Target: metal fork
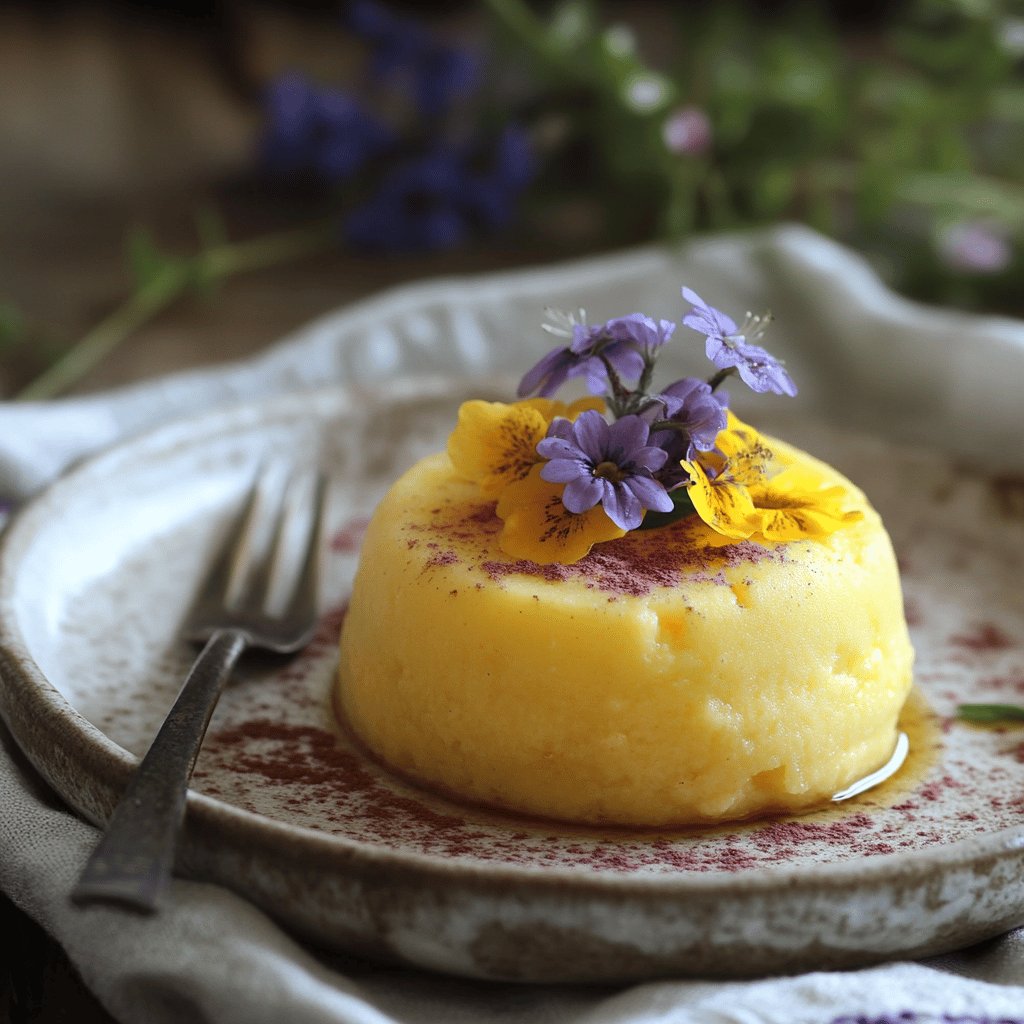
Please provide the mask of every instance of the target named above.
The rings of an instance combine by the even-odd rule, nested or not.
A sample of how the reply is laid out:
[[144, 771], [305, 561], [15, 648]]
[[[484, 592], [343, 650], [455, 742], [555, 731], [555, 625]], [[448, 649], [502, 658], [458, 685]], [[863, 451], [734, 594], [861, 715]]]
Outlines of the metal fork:
[[[236, 523], [193, 602], [182, 630], [184, 638], [205, 643], [168, 715], [128, 785], [70, 896], [76, 904], [116, 903], [150, 914], [171, 877], [177, 838], [185, 813], [188, 784], [209, 722], [223, 685], [241, 654], [250, 646], [281, 653], [295, 653], [309, 642], [315, 630], [326, 488], [323, 476], [316, 475], [311, 505], [304, 512], [305, 535], [298, 537], [294, 522], [299, 514], [290, 477], [278, 507], [273, 540], [259, 561], [252, 552], [264, 486], [258, 478]], [[296, 580], [283, 611], [268, 604], [277, 591], [289, 541], [301, 540], [304, 548]]]

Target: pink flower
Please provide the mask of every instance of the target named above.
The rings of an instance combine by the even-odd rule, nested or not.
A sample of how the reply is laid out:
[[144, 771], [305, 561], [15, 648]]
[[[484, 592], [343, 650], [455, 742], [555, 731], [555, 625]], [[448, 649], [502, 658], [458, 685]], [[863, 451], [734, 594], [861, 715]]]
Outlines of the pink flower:
[[666, 148], [671, 152], [678, 155], [701, 155], [710, 148], [712, 140], [711, 123], [705, 112], [697, 107], [689, 106], [678, 109], [667, 118], [663, 125], [662, 135]]
[[939, 250], [947, 264], [954, 269], [981, 274], [994, 274], [1005, 270], [1009, 264], [1012, 256], [1011, 244], [1003, 231], [996, 227], [976, 221], [966, 221], [950, 226], [942, 235], [939, 242]]

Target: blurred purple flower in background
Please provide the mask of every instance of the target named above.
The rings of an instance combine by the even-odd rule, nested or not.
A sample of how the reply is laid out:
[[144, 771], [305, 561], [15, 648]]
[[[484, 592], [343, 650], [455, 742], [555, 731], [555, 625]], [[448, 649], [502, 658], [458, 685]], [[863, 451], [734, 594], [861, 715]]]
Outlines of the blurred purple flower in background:
[[332, 182], [342, 182], [352, 177], [368, 161], [394, 144], [395, 133], [384, 123], [366, 111], [354, 97], [339, 89], [315, 85], [301, 74], [289, 72], [272, 83], [265, 98], [267, 124], [262, 142], [263, 161], [269, 169], [280, 174], [308, 173]]
[[344, 223], [343, 234], [346, 241], [359, 248], [374, 251], [417, 251], [448, 248], [462, 243], [468, 235], [468, 224], [463, 206], [461, 186], [467, 171], [455, 150], [442, 147], [434, 151], [399, 164], [386, 172], [379, 188], [369, 200], [352, 211]]
[[470, 149], [442, 144], [430, 152], [407, 159], [385, 172], [382, 182], [369, 200], [352, 211], [343, 225], [345, 241], [359, 248], [376, 251], [426, 251], [453, 247], [466, 241], [474, 230], [497, 231], [512, 221], [520, 193], [532, 178], [532, 156], [525, 140], [516, 128], [507, 128], [497, 143], [494, 165], [486, 171], [476, 170]]
[[940, 254], [946, 263], [953, 269], [978, 274], [994, 274], [1006, 270], [1012, 258], [1012, 247], [1007, 234], [997, 226], [975, 221], [967, 221], [950, 226], [940, 236], [938, 245]]
[[497, 232], [514, 221], [520, 196], [536, 175], [536, 162], [529, 136], [515, 124], [474, 135], [463, 127], [457, 143], [433, 123], [425, 130], [422, 121], [446, 116], [456, 101], [468, 98], [480, 85], [481, 61], [477, 53], [442, 42], [415, 19], [398, 16], [374, 0], [357, 0], [348, 7], [348, 26], [369, 45], [371, 99], [376, 99], [381, 84], [392, 85], [406, 93], [413, 108], [404, 134], [368, 111], [361, 95], [313, 83], [298, 73], [285, 74], [269, 87], [266, 97], [267, 124], [262, 147], [265, 166], [279, 174], [311, 174], [330, 183], [352, 184], [350, 209], [341, 222], [341, 237], [353, 247], [372, 251], [420, 251], [450, 248], [466, 242], [473, 234]]
[[471, 51], [444, 43], [431, 34], [417, 21], [399, 16], [373, 0], [355, 0], [348, 7], [348, 23], [355, 32], [371, 44], [371, 74], [379, 80], [397, 80], [409, 89], [420, 113], [428, 117], [440, 116], [446, 112], [453, 101], [476, 90], [479, 82], [481, 68], [478, 56]]

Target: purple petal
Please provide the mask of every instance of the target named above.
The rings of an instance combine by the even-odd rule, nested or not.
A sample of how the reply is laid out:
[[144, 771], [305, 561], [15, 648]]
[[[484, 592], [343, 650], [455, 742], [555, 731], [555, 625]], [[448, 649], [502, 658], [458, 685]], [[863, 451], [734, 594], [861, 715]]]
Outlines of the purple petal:
[[608, 424], [599, 412], [592, 410], [586, 410], [578, 417], [574, 425], [574, 431], [577, 443], [588, 459], [595, 465], [606, 459], [610, 429]]
[[726, 369], [739, 364], [740, 358], [735, 350], [723, 342], [720, 337], [708, 336], [706, 340], [706, 356], [719, 369]]
[[558, 348], [548, 353], [523, 376], [517, 391], [518, 396], [522, 398], [534, 393], [540, 389], [540, 394], [547, 398], [554, 393], [564, 382], [574, 361], [571, 352], [565, 348]]
[[636, 449], [631, 453], [630, 462], [632, 466], [654, 472], [661, 468], [667, 460], [669, 454], [665, 448], [656, 445]]
[[598, 357], [590, 357], [580, 363], [577, 370], [572, 376], [585, 376], [587, 389], [591, 395], [601, 395], [607, 391], [608, 383], [607, 371], [603, 362]]
[[738, 366], [740, 377], [756, 392], [772, 392], [792, 397], [797, 394], [797, 387], [780, 361], [760, 346], [743, 344], [737, 347], [737, 354], [739, 358]]
[[606, 487], [602, 502], [605, 512], [616, 525], [627, 531], [636, 529], [641, 523], [643, 518], [643, 506], [637, 497], [623, 485]]
[[663, 390], [662, 396], [668, 396], [679, 399], [685, 402], [694, 392], [705, 391], [710, 392], [710, 386], [704, 381], [695, 377], [685, 377], [671, 384]]
[[579, 477], [566, 484], [562, 497], [563, 506], [569, 511], [577, 514], [585, 512], [597, 505], [602, 499], [604, 491], [604, 481], [588, 474]]
[[645, 365], [643, 355], [629, 344], [620, 342], [608, 347], [603, 353], [620, 376], [630, 379], [638, 379], [642, 373]]
[[622, 466], [632, 459], [634, 450], [646, 446], [649, 435], [649, 424], [638, 415], [626, 415], [614, 422], [608, 430], [604, 456]]
[[681, 320], [683, 325], [702, 333], [709, 337], [724, 337], [735, 334], [737, 330], [737, 325], [727, 314], [709, 305], [690, 289], [683, 287], [682, 292], [683, 298], [692, 303], [695, 308]]
[[[668, 404], [663, 395], [654, 395], [648, 397], [645, 403], [638, 414], [647, 424], [652, 424], [657, 420], [666, 419], [670, 414]], [[668, 400], [673, 403], [676, 400]]]
[[739, 367], [739, 374], [742, 380], [754, 391], [760, 393], [770, 392], [793, 397], [797, 394], [797, 388], [786, 370], [778, 363], [765, 364], [740, 362]]
[[585, 455], [573, 439], [567, 440], [563, 438], [550, 436], [541, 440], [537, 446], [537, 451], [544, 459], [574, 459], [579, 460]]
[[573, 425], [572, 421], [564, 417], [556, 417], [549, 425], [546, 438], [558, 438], [569, 442], [575, 445], [575, 435], [573, 431]]
[[689, 433], [690, 445], [689, 443], [687, 458], [692, 459], [692, 451], [711, 451], [715, 449], [718, 434], [725, 428], [726, 422], [723, 417], [721, 424], [717, 423], [711, 424], [697, 424], [690, 428]]
[[540, 472], [540, 476], [546, 481], [558, 483], [567, 483], [583, 475], [592, 475], [591, 466], [577, 459], [557, 458], [545, 463]]
[[672, 511], [674, 507], [672, 499], [662, 485], [653, 479], [641, 476], [632, 476], [623, 482], [623, 486], [629, 489], [646, 509], [664, 512]]
[[572, 340], [570, 344], [571, 351], [577, 355], [585, 355], [590, 354], [595, 343], [603, 332], [603, 325], [589, 326], [582, 324], [574, 324], [572, 331]]
[[609, 336], [618, 341], [627, 341], [646, 351], [650, 351], [661, 346], [670, 339], [676, 327], [674, 322], [666, 320], [656, 321], [642, 313], [635, 313], [608, 321], [605, 327]]
[[656, 446], [666, 452], [668, 457], [666, 461], [670, 459], [677, 461], [684, 457], [683, 435], [674, 430], [663, 430], [651, 433], [650, 439]]

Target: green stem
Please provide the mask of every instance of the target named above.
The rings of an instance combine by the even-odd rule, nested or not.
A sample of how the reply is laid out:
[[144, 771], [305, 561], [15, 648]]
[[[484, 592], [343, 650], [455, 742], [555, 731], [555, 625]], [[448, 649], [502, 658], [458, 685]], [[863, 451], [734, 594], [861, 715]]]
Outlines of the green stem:
[[723, 369], [718, 370], [714, 375], [709, 378], [707, 382], [712, 392], [713, 392], [730, 376], [737, 372], [737, 367], [730, 366]]
[[619, 418], [626, 413], [631, 395], [622, 383], [620, 377], [608, 358], [603, 353], [598, 356], [604, 365], [612, 390], [608, 403], [614, 416]]
[[565, 66], [564, 56], [553, 42], [544, 24], [522, 0], [484, 0], [485, 4], [497, 20], [530, 51], [557, 70], [563, 73], [567, 70]]
[[208, 272], [219, 279], [242, 273], [280, 265], [327, 249], [337, 241], [337, 232], [335, 222], [318, 223], [311, 227], [274, 234], [242, 242], [214, 247], [198, 255], [197, 259], [203, 261]]
[[220, 281], [237, 274], [282, 264], [324, 249], [333, 240], [334, 232], [332, 225], [318, 225], [313, 228], [284, 232], [238, 243], [218, 245], [168, 265], [134, 292], [116, 309], [91, 329], [54, 364], [13, 397], [18, 401], [46, 400], [60, 394], [107, 358], [129, 337], [170, 305], [198, 281]]

